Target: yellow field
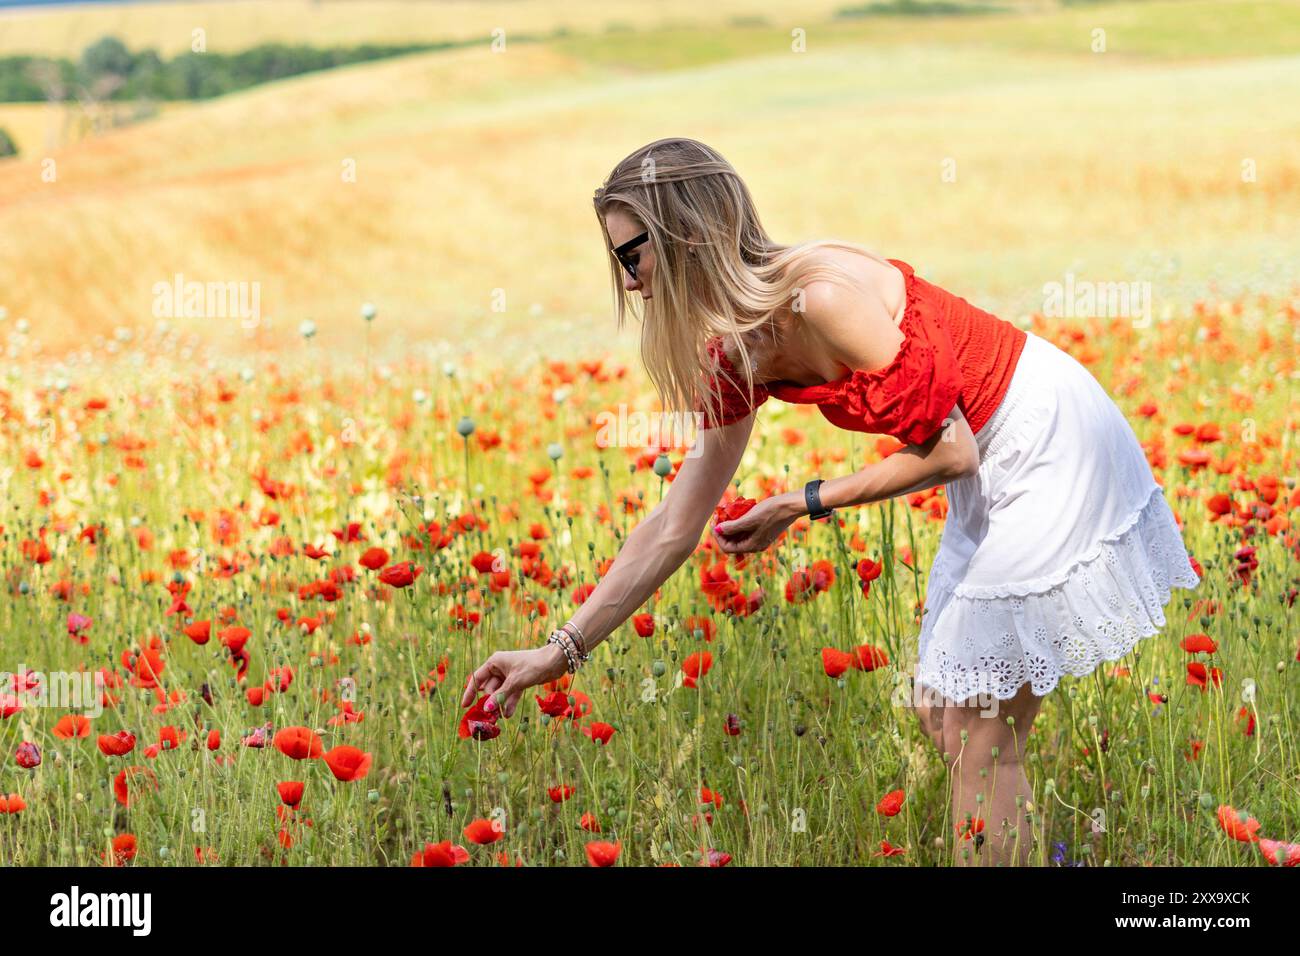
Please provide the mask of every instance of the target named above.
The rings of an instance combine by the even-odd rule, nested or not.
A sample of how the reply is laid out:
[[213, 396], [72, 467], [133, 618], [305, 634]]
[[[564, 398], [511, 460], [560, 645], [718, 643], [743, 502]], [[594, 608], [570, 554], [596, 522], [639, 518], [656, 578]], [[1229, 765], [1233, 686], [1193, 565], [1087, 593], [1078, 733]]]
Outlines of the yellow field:
[[[469, 344], [484, 336], [495, 351], [542, 342], [558, 354], [612, 331], [607, 270], [589, 197], [615, 161], [640, 144], [667, 135], [691, 135], [716, 145], [747, 178], [769, 229], [783, 242], [830, 235], [865, 242], [1012, 319], [1041, 308], [1043, 284], [1073, 273], [1084, 279], [1152, 281], [1158, 310], [1217, 281], [1286, 290], [1295, 282], [1300, 182], [1300, 57], [1138, 57], [1081, 51], [1008, 54], [1004, 46], [959, 39], [952, 30], [990, 30], [989, 21], [948, 23], [896, 18], [848, 25], [808, 23], [808, 53], [791, 53], [786, 30], [739, 28], [699, 33], [694, 63], [654, 69], [657, 50], [682, 57], [684, 41], [657, 42], [655, 34], [589, 38], [425, 54], [303, 77], [187, 108], [53, 153], [57, 180], [44, 183], [39, 155], [0, 164], [0, 305], [31, 322], [31, 337], [50, 347], [85, 343], [117, 326], [151, 328], [151, 287], [180, 273], [190, 280], [260, 282], [263, 324], [255, 333], [194, 323], [192, 332], [231, 348], [293, 340], [299, 321], [312, 319], [327, 346], [334, 323], [352, 323], [361, 300], [376, 302], [389, 330]], [[1003, 45], [1017, 24], [1033, 31], [1098, 17], [1120, 24], [1135, 9], [1152, 43], [1157, 12], [1196, 39], [1207, 5], [1140, 4], [1004, 20]], [[1243, 4], [1243, 21], [1260, 33], [1259, 5]], [[911, 43], [886, 42], [885, 32], [907, 30]], [[491, 311], [496, 289], [504, 290], [506, 312]], [[1255, 182], [1243, 182], [1243, 162], [1254, 163]], [[406, 344], [391, 332], [380, 348]]]

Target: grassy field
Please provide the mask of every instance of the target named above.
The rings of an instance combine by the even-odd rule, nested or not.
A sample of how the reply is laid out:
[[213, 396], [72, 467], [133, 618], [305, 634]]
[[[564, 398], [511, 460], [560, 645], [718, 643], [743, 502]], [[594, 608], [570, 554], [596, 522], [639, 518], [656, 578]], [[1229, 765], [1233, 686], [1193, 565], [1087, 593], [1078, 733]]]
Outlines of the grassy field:
[[[462, 865], [583, 865], [615, 843], [619, 865], [929, 865], [976, 846], [947, 812], [948, 779], [941, 758], [894, 696], [915, 661], [917, 623], [947, 504], [942, 489], [843, 513], [839, 530], [798, 520], [775, 549], [739, 560], [703, 546], [571, 682], [538, 689], [488, 740], [460, 734], [462, 680], [493, 649], [538, 645], [602, 577], [626, 534], [666, 490], [651, 468], [657, 449], [595, 446], [596, 415], [623, 402], [648, 413], [654, 406], [614, 357], [594, 349], [582, 365], [550, 360], [520, 369], [445, 367], [414, 354], [395, 366], [347, 363], [309, 341], [292, 372], [269, 360], [244, 377], [225, 365], [199, 374], [161, 342], [66, 371], [66, 381], [14, 374], [5, 393], [0, 490], [12, 506], [0, 543], [11, 598], [0, 605], [9, 669], [39, 671], [0, 699], [4, 751], [0, 855], [6, 864], [405, 864], [463, 846]], [[1297, 773], [1296, 512], [1294, 409], [1296, 303], [1222, 300], [1149, 328], [1099, 319], [1035, 326], [1092, 368], [1132, 421], [1204, 575], [1196, 592], [1175, 591], [1164, 630], [1125, 657], [1056, 689], [1028, 737], [1035, 864], [1261, 866], [1300, 831]], [[827, 475], [859, 469], [897, 445], [832, 430], [809, 406], [767, 405], [737, 476], [737, 493], [760, 498], [796, 481], [780, 463], [805, 460]], [[80, 706], [36, 706], [38, 690], [74, 675], [102, 673], [104, 710], [82, 721]], [[822, 653], [875, 647], [878, 668], [838, 673]], [[354, 317], [346, 347], [361, 356], [370, 327]], [[864, 559], [884, 566], [865, 595], [858, 580]], [[389, 577], [408, 562], [418, 567], [413, 581]], [[1190, 334], [1207, 344], [1188, 357]], [[819, 587], [798, 586], [811, 568]]]

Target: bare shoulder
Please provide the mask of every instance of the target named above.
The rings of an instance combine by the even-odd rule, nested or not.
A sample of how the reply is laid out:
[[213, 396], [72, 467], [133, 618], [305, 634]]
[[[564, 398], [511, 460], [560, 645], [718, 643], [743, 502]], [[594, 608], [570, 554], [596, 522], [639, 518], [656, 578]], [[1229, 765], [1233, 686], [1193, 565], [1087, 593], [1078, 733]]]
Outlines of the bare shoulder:
[[811, 277], [802, 285], [806, 312], [815, 315], [843, 309], [866, 290], [872, 305], [882, 305], [895, 324], [901, 316], [906, 293], [906, 281], [902, 272], [895, 266], [849, 250], [831, 247], [819, 250], [812, 260], [820, 264], [830, 263], [845, 269], [858, 279], [860, 287], [847, 286], [840, 279]]
[[895, 266], [847, 250], [825, 249], [818, 252], [817, 261], [831, 262], [848, 270], [860, 281], [858, 286], [849, 285], [837, 278], [811, 277], [803, 286], [802, 311], [798, 321], [836, 360], [851, 368], [868, 369], [883, 367], [896, 355], [903, 337], [898, 325], [905, 303], [905, 277]]

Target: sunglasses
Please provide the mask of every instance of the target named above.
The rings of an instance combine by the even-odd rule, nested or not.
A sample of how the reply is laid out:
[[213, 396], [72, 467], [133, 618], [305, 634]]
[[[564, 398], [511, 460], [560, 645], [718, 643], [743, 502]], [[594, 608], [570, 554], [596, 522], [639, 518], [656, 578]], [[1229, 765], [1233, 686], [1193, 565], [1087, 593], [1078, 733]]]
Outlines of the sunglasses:
[[627, 257], [627, 253], [648, 240], [648, 232], [644, 232], [639, 235], [615, 248], [611, 251], [633, 280], [637, 280], [637, 264]]

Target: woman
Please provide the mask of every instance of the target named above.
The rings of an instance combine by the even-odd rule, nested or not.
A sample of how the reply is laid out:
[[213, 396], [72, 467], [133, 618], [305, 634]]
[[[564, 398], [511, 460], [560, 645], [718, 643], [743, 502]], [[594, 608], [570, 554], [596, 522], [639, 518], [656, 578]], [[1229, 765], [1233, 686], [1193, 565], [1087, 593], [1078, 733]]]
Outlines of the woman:
[[712, 541], [721, 552], [737, 554], [767, 549], [798, 516], [814, 517], [944, 484], [950, 507], [925, 598], [912, 706], [950, 769], [953, 821], [983, 822], [982, 840], [960, 843], [956, 863], [1027, 862], [1032, 845], [1025, 807], [1032, 793], [1020, 761], [1043, 696], [1065, 675], [1086, 675], [1162, 627], [1171, 587], [1199, 584], [1172, 513], [1127, 420], [1087, 370], [1065, 352], [925, 281], [904, 261], [885, 259], [855, 244], [826, 241], [784, 247], [767, 237], [742, 179], [716, 151], [691, 139], [667, 139], [648, 144], [618, 164], [594, 200], [610, 252], [620, 327], [632, 292], [644, 299], [642, 358], [667, 407], [704, 412], [698, 455], [685, 458], [663, 501], [632, 531], [607, 574], [564, 626], [539, 649], [496, 652], [469, 677], [461, 706], [489, 693], [509, 717], [526, 689], [573, 671], [589, 651], [632, 615], [689, 556], [740, 462], [753, 426], [755, 409], [769, 397], [817, 405], [826, 418], [841, 428], [896, 436], [905, 447], [854, 474], [819, 480], [760, 502], [740, 518], [713, 526]]

